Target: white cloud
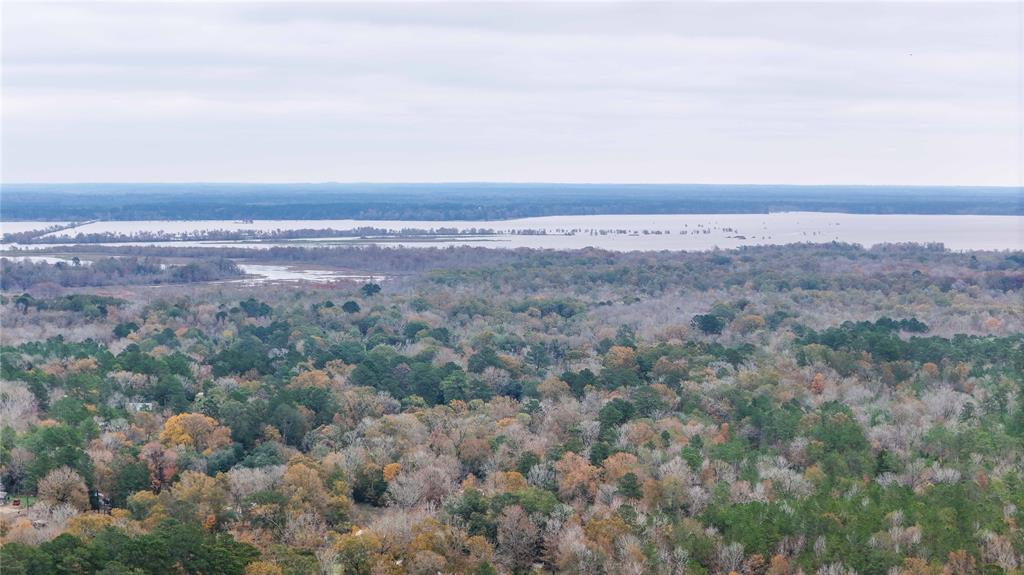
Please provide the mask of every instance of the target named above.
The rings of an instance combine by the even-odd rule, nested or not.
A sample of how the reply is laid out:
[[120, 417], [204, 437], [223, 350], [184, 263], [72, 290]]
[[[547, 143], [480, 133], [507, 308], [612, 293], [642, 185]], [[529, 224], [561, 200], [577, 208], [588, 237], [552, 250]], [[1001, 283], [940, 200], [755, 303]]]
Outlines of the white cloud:
[[587, 3], [551, 4], [421, 3], [8, 4], [3, 17], [3, 176], [5, 181], [436, 181], [440, 180], [1015, 184], [1019, 175], [1016, 6], [996, 4]]

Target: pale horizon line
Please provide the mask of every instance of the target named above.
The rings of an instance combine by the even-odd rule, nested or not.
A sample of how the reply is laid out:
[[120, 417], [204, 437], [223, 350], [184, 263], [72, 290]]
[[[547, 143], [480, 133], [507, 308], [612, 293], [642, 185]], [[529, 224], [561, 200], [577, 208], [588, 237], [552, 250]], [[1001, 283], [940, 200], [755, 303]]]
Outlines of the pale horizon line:
[[448, 185], [467, 186], [471, 185], [518, 186], [537, 186], [554, 185], [577, 186], [698, 186], [796, 187], [807, 188], [822, 187], [897, 188], [983, 188], [1024, 190], [1024, 186], [1012, 184], [1000, 184], [894, 183], [809, 183], [755, 182], [688, 182], [684, 181], [662, 182], [627, 181], [532, 181], [472, 180], [400, 181], [347, 181], [335, 180], [313, 181], [286, 180], [276, 181], [207, 180], [183, 180], [179, 181], [32, 181], [0, 182], [0, 186], [31, 186], [35, 185], [56, 186], [123, 186], [138, 185], [142, 186], [177, 185], [216, 185], [233, 186], [256, 185], [281, 186], [308, 185], [329, 185], [352, 186], [356, 185], [377, 186], [429, 186]]

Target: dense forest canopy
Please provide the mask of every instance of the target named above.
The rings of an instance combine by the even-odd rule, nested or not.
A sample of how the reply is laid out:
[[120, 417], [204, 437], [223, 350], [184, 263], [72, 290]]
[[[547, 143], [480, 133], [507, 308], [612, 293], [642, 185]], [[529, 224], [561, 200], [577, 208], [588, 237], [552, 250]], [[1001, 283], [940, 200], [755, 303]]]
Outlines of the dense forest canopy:
[[1017, 188], [963, 187], [704, 185], [556, 184], [322, 184], [4, 184], [0, 189], [0, 199], [4, 204], [5, 220], [128, 220], [307, 219], [493, 220], [537, 216], [605, 214], [675, 214], [752, 213], [799, 211], [887, 214], [1024, 214], [1024, 208]]
[[[62, 283], [59, 291], [9, 284], [0, 300], [4, 329], [0, 358], [0, 482], [22, 506], [0, 505], [3, 573], [210, 574], [542, 573], [619, 574], [648, 573], [778, 575], [1014, 573], [1024, 565], [1024, 348], [1024, 252], [949, 252], [938, 246], [881, 246], [870, 250], [833, 243], [698, 253], [456, 249], [277, 249], [256, 254], [217, 249], [119, 248], [103, 252], [136, 267], [157, 256], [226, 263], [230, 257], [317, 262], [387, 274], [379, 283], [263, 285], [163, 281], [165, 270], [144, 285]], [[29, 271], [5, 266], [15, 279]]]

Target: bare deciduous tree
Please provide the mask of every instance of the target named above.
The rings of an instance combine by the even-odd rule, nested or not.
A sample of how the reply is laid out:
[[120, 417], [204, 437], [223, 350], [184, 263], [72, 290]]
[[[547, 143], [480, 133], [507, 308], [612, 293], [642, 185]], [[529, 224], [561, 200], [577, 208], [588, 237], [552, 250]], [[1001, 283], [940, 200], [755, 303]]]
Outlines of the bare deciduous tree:
[[503, 561], [510, 569], [515, 570], [525, 568], [532, 563], [537, 554], [537, 547], [539, 531], [522, 507], [515, 505], [504, 508], [498, 522], [497, 535], [498, 549]]
[[21, 432], [37, 421], [37, 402], [35, 396], [20, 382], [0, 381], [0, 422], [6, 426], [10, 426], [16, 431]]
[[89, 508], [89, 496], [85, 482], [79, 474], [67, 466], [62, 466], [49, 472], [38, 484], [37, 493], [40, 500], [54, 505], [67, 504], [79, 510], [85, 510]]

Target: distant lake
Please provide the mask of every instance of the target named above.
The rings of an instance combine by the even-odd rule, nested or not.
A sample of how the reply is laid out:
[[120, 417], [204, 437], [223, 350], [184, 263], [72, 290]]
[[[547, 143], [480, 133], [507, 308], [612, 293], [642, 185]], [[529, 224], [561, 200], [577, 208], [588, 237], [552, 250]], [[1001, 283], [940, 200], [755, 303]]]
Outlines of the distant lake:
[[[52, 237], [67, 237], [71, 244], [76, 234], [161, 232], [180, 235], [184, 241], [164, 242], [144, 241], [121, 243], [115, 245], [139, 245], [224, 246], [239, 247], [361, 245], [371, 244], [414, 247], [473, 245], [498, 248], [537, 248], [570, 249], [593, 247], [618, 251], [651, 250], [703, 250], [757, 245], [839, 241], [870, 246], [881, 243], [941, 243], [953, 250], [985, 250], [1024, 249], [1024, 216], [932, 215], [889, 215], [801, 212], [784, 212], [767, 214], [599, 215], [538, 217], [496, 221], [317, 220], [198, 221], [99, 221], [48, 234]], [[280, 231], [308, 229], [352, 230], [363, 227], [390, 230], [384, 237], [350, 237], [308, 238], [284, 240], [196, 241], [185, 238], [189, 233], [218, 230]], [[53, 222], [0, 222], [0, 231], [8, 233], [51, 227]], [[402, 230], [417, 230], [417, 236], [401, 235]], [[55, 247], [51, 245], [22, 246], [30, 248]], [[487, 229], [488, 233], [464, 234]]]

